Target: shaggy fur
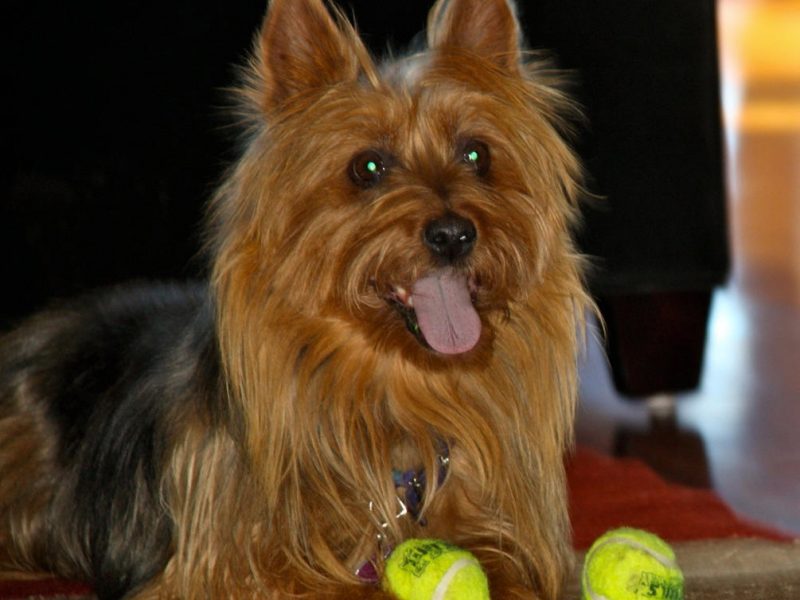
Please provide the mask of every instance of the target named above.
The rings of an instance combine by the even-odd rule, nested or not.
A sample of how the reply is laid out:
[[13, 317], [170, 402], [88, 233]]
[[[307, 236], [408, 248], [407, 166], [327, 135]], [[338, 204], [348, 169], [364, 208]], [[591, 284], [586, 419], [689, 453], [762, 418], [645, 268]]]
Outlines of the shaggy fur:
[[[354, 571], [409, 536], [442, 538], [474, 551], [488, 572], [494, 598], [556, 599], [571, 552], [562, 454], [570, 443], [576, 388], [576, 353], [588, 304], [570, 231], [577, 214], [580, 167], [561, 136], [570, 105], [541, 64], [524, 60], [514, 8], [507, 0], [439, 0], [430, 12], [427, 50], [383, 64], [375, 64], [349, 23], [318, 0], [272, 0], [240, 90], [247, 146], [213, 201], [208, 224], [212, 274], [209, 285], [130, 287], [90, 296], [38, 315], [4, 338], [0, 347], [0, 534], [7, 564], [90, 581], [101, 598], [282, 598], [378, 599], [391, 597], [378, 586], [359, 581]], [[392, 469], [426, 471], [427, 481], [419, 514], [400, 516]], [[433, 278], [440, 284], [449, 322], [433, 326], [451, 336], [445, 339], [424, 323], [422, 281]], [[449, 469], [438, 469], [443, 446], [449, 450]]]

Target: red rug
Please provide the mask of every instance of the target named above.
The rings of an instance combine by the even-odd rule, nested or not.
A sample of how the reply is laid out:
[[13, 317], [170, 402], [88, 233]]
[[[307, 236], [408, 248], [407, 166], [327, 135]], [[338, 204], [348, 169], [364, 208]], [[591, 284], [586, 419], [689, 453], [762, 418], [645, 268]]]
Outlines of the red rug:
[[[789, 539], [772, 530], [746, 521], [736, 516], [713, 492], [669, 484], [644, 464], [635, 460], [612, 459], [580, 447], [568, 462], [568, 474], [570, 489], [570, 507], [574, 532], [574, 545], [578, 550], [588, 548], [594, 539], [610, 528], [628, 526], [646, 529], [660, 535], [671, 542], [738, 537], [752, 537], [780, 540]], [[85, 586], [51, 579], [33, 581], [0, 580], [0, 600], [79, 598], [90, 592]]]
[[580, 447], [567, 465], [570, 491], [570, 505], [574, 546], [578, 549], [587, 549], [594, 539], [610, 528], [628, 526], [649, 530], [672, 542], [739, 537], [752, 537], [779, 540], [790, 539], [775, 531], [739, 517], [713, 492], [668, 483], [643, 463], [632, 459], [613, 459]]
[[33, 580], [18, 580], [14, 579], [0, 580], [0, 599], [9, 600], [70, 599], [81, 599], [87, 597], [91, 592], [90, 588], [84, 584], [48, 578]]

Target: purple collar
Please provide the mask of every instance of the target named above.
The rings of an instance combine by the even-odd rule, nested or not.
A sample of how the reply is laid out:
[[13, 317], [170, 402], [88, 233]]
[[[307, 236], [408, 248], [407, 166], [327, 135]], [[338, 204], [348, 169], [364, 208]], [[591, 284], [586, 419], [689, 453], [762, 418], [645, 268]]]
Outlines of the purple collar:
[[[423, 501], [427, 482], [426, 471], [422, 470], [409, 470], [402, 472], [394, 469], [392, 474], [394, 483], [398, 491], [399, 497], [408, 511], [414, 519], [418, 520]], [[437, 458], [438, 464], [438, 480], [439, 484], [444, 481], [448, 472], [450, 459], [448, 445], [442, 444]], [[419, 524], [425, 525], [424, 518]]]
[[[393, 470], [392, 475], [394, 483], [398, 493], [398, 502], [402, 510], [395, 517], [400, 518], [408, 514], [422, 526], [426, 526], [426, 519], [420, 519], [420, 512], [422, 507], [427, 480], [425, 469], [417, 470], [406, 470], [408, 471]], [[361, 565], [356, 571], [356, 575], [363, 581], [369, 583], [378, 583], [380, 579], [374, 557]], [[439, 453], [437, 457], [438, 465], [438, 483], [441, 484], [445, 479], [448, 473], [450, 460], [449, 447], [441, 442]], [[386, 546], [384, 557], [388, 557], [392, 550], [392, 546]], [[379, 534], [379, 539], [384, 539], [383, 534]]]

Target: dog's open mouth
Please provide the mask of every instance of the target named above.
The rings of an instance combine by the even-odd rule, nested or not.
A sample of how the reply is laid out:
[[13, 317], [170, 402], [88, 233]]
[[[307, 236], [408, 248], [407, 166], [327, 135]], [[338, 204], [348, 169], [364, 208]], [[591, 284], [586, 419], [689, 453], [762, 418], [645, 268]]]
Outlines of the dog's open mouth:
[[421, 343], [442, 354], [460, 354], [471, 350], [478, 343], [481, 333], [481, 321], [474, 304], [477, 288], [475, 280], [448, 267], [431, 272], [414, 283], [410, 290], [399, 286], [394, 286], [386, 298], [405, 322], [408, 329]]

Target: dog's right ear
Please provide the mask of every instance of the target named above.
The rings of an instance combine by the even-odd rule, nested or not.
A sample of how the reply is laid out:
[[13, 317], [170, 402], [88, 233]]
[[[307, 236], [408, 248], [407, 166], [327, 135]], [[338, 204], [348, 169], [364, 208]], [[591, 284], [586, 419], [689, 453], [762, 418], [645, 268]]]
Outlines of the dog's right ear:
[[466, 49], [486, 58], [503, 68], [514, 72], [518, 71], [520, 60], [520, 30], [515, 10], [515, 3], [511, 0], [438, 0], [429, 13], [428, 28], [428, 40], [430, 48], [445, 48], [449, 47]]
[[256, 50], [263, 90], [262, 107], [268, 110], [280, 106], [291, 97], [320, 88], [357, 78], [367, 53], [354, 29], [339, 12], [335, 20], [322, 0], [271, 0], [261, 31]]

